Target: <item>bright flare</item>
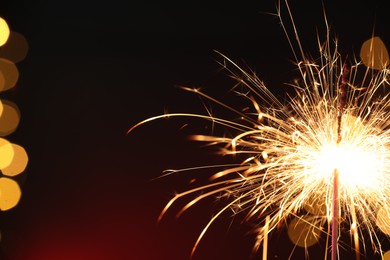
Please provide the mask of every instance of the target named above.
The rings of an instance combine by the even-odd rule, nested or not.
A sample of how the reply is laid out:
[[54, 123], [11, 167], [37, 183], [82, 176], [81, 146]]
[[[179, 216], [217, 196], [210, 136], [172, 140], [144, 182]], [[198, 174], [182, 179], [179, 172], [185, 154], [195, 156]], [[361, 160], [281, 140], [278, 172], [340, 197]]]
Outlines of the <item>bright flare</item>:
[[340, 184], [342, 193], [358, 193], [365, 190], [377, 190], [384, 185], [389, 173], [386, 169], [386, 157], [387, 149], [385, 146], [388, 140], [382, 140], [375, 131], [371, 133], [367, 132], [370, 128], [365, 127], [360, 118], [344, 115], [344, 122], [345, 129], [342, 133], [343, 141], [338, 145], [333, 136], [329, 139], [320, 140], [321, 144], [313, 151], [314, 146], [302, 146], [298, 148], [303, 156], [302, 164], [306, 165], [305, 170], [307, 177], [306, 183], [309, 184], [314, 181], [322, 180], [325, 182], [331, 181], [326, 185], [331, 185], [334, 170], [337, 169], [339, 173]]

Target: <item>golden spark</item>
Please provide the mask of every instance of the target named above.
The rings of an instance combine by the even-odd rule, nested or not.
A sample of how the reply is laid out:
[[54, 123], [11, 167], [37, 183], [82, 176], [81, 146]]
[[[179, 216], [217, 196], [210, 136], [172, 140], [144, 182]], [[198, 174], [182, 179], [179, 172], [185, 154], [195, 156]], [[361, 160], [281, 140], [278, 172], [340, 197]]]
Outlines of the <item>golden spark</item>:
[[[197, 89], [182, 88], [214, 102], [240, 117], [239, 121], [215, 117], [211, 114], [204, 115], [181, 113], [166, 114], [147, 119], [132, 127], [129, 131], [147, 122], [161, 118], [179, 116], [201, 118], [231, 129], [237, 133], [234, 137], [195, 135], [191, 139], [219, 146], [222, 155], [230, 155], [243, 160], [240, 164], [229, 167], [221, 166], [221, 170], [212, 175], [209, 183], [175, 195], [167, 204], [160, 215], [159, 220], [176, 201], [184, 197], [195, 196], [180, 210], [179, 215], [205, 198], [212, 196], [227, 198], [227, 202], [210, 220], [201, 233], [193, 248], [192, 254], [208, 229], [223, 213], [232, 210], [236, 214], [245, 214], [245, 221], [256, 223], [257, 227], [254, 232], [258, 235], [253, 247], [255, 251], [263, 244], [263, 260], [267, 257], [265, 252], [269, 234], [287, 222], [291, 222], [288, 233], [292, 241], [297, 245], [306, 248], [318, 241], [319, 236], [326, 235], [327, 246], [332, 230], [332, 223], [346, 223], [352, 236], [357, 258], [361, 255], [359, 245], [371, 244], [376, 251], [382, 254], [380, 239], [377, 235], [378, 227], [389, 234], [390, 194], [390, 96], [382, 90], [389, 85], [388, 53], [382, 45], [380, 54], [377, 50], [378, 38], [373, 38], [364, 44], [370, 51], [362, 55], [362, 60], [349, 64], [340, 56], [337, 40], [332, 40], [326, 20], [327, 34], [324, 41], [318, 40], [319, 58], [314, 60], [304, 55], [289, 7], [286, 3], [299, 49], [295, 52], [291, 39], [285, 31], [296, 58], [300, 79], [291, 85], [296, 93], [289, 96], [288, 102], [281, 102], [254, 73], [248, 72], [224, 55], [222, 64], [233, 78], [245, 89], [240, 95], [251, 103], [252, 109], [237, 110], [211, 97]], [[340, 226], [335, 224], [333, 236], [337, 242]], [[189, 170], [168, 170], [167, 174]], [[277, 14], [284, 29], [279, 7]], [[332, 250], [332, 260], [338, 253]], [[363, 231], [370, 235], [363, 236]], [[219, 166], [204, 166], [214, 168]]]

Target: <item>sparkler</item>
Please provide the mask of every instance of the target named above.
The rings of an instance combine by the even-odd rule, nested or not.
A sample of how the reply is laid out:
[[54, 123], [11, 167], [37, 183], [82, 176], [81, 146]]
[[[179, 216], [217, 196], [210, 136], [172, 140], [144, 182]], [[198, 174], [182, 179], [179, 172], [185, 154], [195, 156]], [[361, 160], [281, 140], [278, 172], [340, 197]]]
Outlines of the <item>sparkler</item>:
[[[191, 136], [194, 140], [218, 146], [222, 155], [230, 155], [243, 160], [239, 165], [203, 166], [198, 168], [222, 168], [211, 176], [209, 183], [175, 195], [167, 204], [160, 215], [159, 221], [176, 200], [193, 195], [194, 197], [178, 212], [178, 216], [203, 199], [211, 196], [226, 197], [228, 201], [210, 220], [201, 233], [193, 248], [192, 255], [209, 227], [223, 214], [231, 210], [236, 214], [245, 214], [245, 221], [257, 223], [254, 252], [264, 243], [263, 256], [265, 260], [269, 234], [283, 224], [295, 218], [295, 224], [304, 223], [307, 227], [305, 232], [299, 234], [303, 239], [296, 243], [306, 248], [310, 245], [310, 238], [316, 240], [322, 233], [332, 240], [331, 258], [336, 260], [340, 222], [346, 223], [349, 227], [358, 259], [360, 252], [360, 244], [370, 243], [377, 252], [383, 253], [375, 222], [388, 224], [390, 189], [390, 114], [388, 108], [390, 104], [390, 94], [380, 95], [381, 89], [388, 85], [389, 70], [386, 66], [388, 61], [383, 59], [380, 69], [367, 68], [357, 61], [347, 66], [339, 52], [337, 41], [332, 42], [326, 20], [327, 34], [323, 43], [319, 40], [319, 60], [312, 60], [304, 54], [287, 1], [286, 5], [299, 49], [296, 51], [283, 23], [279, 8], [277, 14], [293, 51], [301, 78], [291, 85], [295, 91], [287, 103], [281, 102], [254, 73], [246, 71], [224, 55], [222, 65], [239, 84], [249, 91], [239, 95], [251, 102], [251, 109], [238, 110], [211, 97], [197, 89], [183, 88], [220, 105], [241, 118], [237, 121], [207, 115], [180, 113], [167, 114], [149, 118], [132, 127], [129, 131], [147, 122], [161, 118], [178, 116], [202, 118], [238, 132], [234, 137], [197, 135]], [[168, 174], [194, 169], [166, 170]], [[362, 234], [363, 230], [368, 233], [367, 240]], [[386, 214], [376, 214], [380, 211]]]

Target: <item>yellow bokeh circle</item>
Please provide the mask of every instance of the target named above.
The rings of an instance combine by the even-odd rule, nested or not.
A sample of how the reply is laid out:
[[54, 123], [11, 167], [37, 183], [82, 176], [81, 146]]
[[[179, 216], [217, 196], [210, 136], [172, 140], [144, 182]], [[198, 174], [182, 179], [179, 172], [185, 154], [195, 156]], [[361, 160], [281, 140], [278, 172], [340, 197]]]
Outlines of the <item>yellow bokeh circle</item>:
[[3, 176], [4, 175], [13, 177], [23, 172], [25, 169], [27, 165], [28, 161], [28, 156], [24, 148], [23, 147], [16, 144], [11, 144], [13, 149], [14, 155], [12, 160], [8, 166], [2, 169]]
[[10, 30], [8, 25], [6, 21], [2, 18], [0, 16], [0, 47], [6, 43], [8, 39], [10, 34]]
[[14, 152], [12, 144], [10, 142], [3, 138], [0, 138], [0, 170], [1, 170], [9, 166], [11, 163], [14, 157]]
[[385, 206], [381, 208], [380, 208], [378, 212], [377, 213], [376, 220], [376, 224], [381, 231], [385, 234], [390, 235], [390, 206]]
[[21, 195], [21, 191], [19, 186], [18, 183], [13, 180], [8, 178], [4, 177], [0, 178], [0, 210], [5, 211], [10, 209], [16, 206], [18, 203], [20, 199]]
[[3, 110], [1, 115], [0, 116], [0, 136], [5, 136], [9, 135], [14, 132], [17, 128], [19, 124], [20, 120], [20, 112], [16, 104], [7, 100], [3, 100], [2, 102]]
[[292, 243], [296, 245], [297, 246], [305, 248], [309, 247], [315, 244], [319, 241], [319, 236], [320, 238], [321, 231], [317, 226], [312, 224], [312, 219], [308, 217], [304, 217], [302, 218], [296, 218], [291, 221], [288, 226], [288, 235]]

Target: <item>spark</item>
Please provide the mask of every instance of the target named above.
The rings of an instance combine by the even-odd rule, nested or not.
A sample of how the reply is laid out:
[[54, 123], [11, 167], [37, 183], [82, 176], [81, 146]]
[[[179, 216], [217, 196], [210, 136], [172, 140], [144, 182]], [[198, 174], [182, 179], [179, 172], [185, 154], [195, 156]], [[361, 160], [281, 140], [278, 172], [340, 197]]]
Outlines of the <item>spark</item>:
[[[210, 112], [206, 115], [181, 113], [157, 116], [143, 121], [131, 128], [128, 132], [147, 122], [161, 118], [178, 116], [201, 118], [237, 132], [235, 137], [195, 135], [191, 139], [220, 147], [221, 155], [230, 155], [242, 160], [241, 164], [202, 166], [194, 169], [222, 168], [209, 177], [210, 183], [177, 194], [167, 203], [160, 216], [159, 221], [173, 204], [184, 197], [194, 196], [179, 212], [178, 216], [204, 199], [211, 196], [227, 199], [225, 204], [207, 223], [194, 245], [192, 255], [209, 228], [222, 214], [231, 210], [237, 214], [244, 214], [247, 222], [256, 223], [257, 227], [252, 231], [256, 234], [255, 251], [264, 243], [263, 256], [265, 260], [269, 234], [296, 216], [296, 225], [304, 223], [306, 231], [303, 247], [308, 244], [308, 236], [317, 239], [319, 235], [331, 236], [330, 227], [336, 215], [339, 222], [348, 224], [358, 259], [360, 250], [359, 244], [371, 244], [375, 251], [382, 254], [380, 239], [377, 235], [377, 211], [389, 211], [390, 187], [390, 96], [381, 90], [388, 85], [389, 70], [385, 64], [379, 68], [372, 69], [357, 61], [349, 65], [349, 74], [345, 73], [346, 62], [339, 53], [337, 40], [332, 40], [326, 20], [327, 34], [324, 41], [318, 40], [319, 56], [317, 60], [310, 59], [304, 54], [290, 9], [285, 2], [298, 46], [298, 52], [293, 47], [293, 43], [286, 30], [278, 8], [278, 15], [296, 59], [301, 79], [291, 84], [295, 92], [287, 102], [281, 102], [254, 73], [246, 71], [229, 58], [220, 53], [223, 59], [221, 63], [234, 79], [245, 88], [239, 95], [252, 103], [252, 108], [242, 110], [231, 107], [211, 97], [197, 89], [182, 88], [218, 104], [239, 117], [239, 121], [215, 117]], [[334, 190], [337, 190], [337, 207], [334, 207]], [[166, 174], [195, 169], [169, 170]], [[388, 223], [383, 217], [389, 214], [383, 214], [379, 222]], [[369, 234], [366, 242], [363, 231]], [[337, 184], [333, 177], [337, 173]]]

